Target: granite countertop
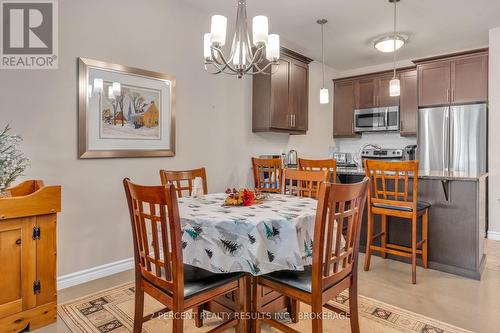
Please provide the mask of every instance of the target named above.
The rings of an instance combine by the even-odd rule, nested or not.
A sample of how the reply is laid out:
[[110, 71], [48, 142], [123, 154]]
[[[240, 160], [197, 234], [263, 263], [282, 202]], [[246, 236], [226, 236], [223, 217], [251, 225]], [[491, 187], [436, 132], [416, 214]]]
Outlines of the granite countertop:
[[[474, 173], [463, 172], [449, 171], [428, 171], [420, 170], [417, 178], [422, 179], [451, 180], [476, 181], [486, 177], [488, 177], [488, 173], [480, 173], [482, 174]], [[350, 175], [365, 175], [364, 169], [359, 167], [337, 167], [337, 174]]]

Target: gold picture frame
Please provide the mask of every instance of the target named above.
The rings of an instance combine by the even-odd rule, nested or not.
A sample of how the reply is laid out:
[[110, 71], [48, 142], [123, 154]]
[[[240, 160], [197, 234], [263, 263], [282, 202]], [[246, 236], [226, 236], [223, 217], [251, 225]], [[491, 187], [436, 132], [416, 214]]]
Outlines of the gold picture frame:
[[[79, 78], [78, 154], [80, 159], [103, 158], [162, 157], [175, 157], [176, 86], [176, 76], [85, 58], [78, 58]], [[92, 86], [92, 76], [96, 73], [101, 73], [105, 76], [123, 79], [127, 84], [122, 83], [118, 91], [120, 95], [115, 96], [111, 93], [115, 88], [113, 80], [105, 80], [104, 87], [101, 78], [98, 98], [94, 96], [97, 86], [95, 78]], [[148, 96], [152, 96], [149, 101], [141, 96], [143, 104], [132, 102], [133, 98], [124, 95], [123, 91], [141, 95], [135, 91], [143, 91]], [[144, 125], [144, 119], [147, 113], [151, 114], [153, 107], [155, 114], [154, 122], [148, 120], [148, 126]], [[126, 116], [124, 102], [129, 97], [129, 110]], [[121, 111], [113, 101], [119, 97], [121, 102]], [[105, 108], [104, 99], [108, 106], [112, 103], [114, 111]], [[107, 98], [103, 88], [108, 88], [109, 92]], [[141, 86], [141, 82], [147, 83], [149, 87]], [[108, 118], [104, 118], [104, 112], [109, 112]]]

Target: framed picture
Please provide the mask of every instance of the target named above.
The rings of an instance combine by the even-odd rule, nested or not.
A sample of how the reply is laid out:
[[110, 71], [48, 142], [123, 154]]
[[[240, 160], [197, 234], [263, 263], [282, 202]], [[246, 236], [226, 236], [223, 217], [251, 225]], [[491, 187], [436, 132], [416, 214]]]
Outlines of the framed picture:
[[152, 157], [167, 157], [175, 155], [175, 97], [176, 81], [174, 76], [85, 58], [79, 58], [79, 158]]

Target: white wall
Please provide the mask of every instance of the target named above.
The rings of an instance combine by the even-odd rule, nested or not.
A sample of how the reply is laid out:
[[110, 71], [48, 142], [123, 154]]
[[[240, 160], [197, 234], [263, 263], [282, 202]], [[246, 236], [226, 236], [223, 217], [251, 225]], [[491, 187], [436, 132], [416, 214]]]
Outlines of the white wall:
[[[251, 78], [239, 80], [231, 76], [213, 76], [204, 72], [202, 64], [202, 36], [209, 27], [210, 15], [187, 6], [182, 1], [166, 0], [149, 0], [145, 6], [142, 1], [128, 0], [59, 1], [59, 70], [0, 71], [0, 125], [10, 122], [13, 130], [24, 137], [23, 150], [31, 159], [31, 168], [27, 170], [26, 178], [44, 179], [47, 184], [61, 184], [63, 188], [62, 211], [58, 228], [58, 275], [60, 276], [131, 257], [132, 247], [127, 209], [121, 182], [124, 177], [130, 177], [138, 183], [155, 184], [159, 182], [158, 169], [182, 169], [207, 166], [209, 191], [221, 191], [228, 187], [251, 184], [250, 158], [253, 155], [276, 153], [295, 147], [306, 156], [316, 157], [327, 156], [328, 148], [332, 143], [331, 105], [320, 107], [316, 101], [320, 78], [317, 64], [311, 64], [310, 87], [315, 98], [310, 98], [310, 130], [308, 135], [290, 137], [286, 134], [267, 133], [255, 134], [251, 133]], [[177, 155], [173, 158], [155, 158], [78, 160], [77, 155], [77, 57], [86, 57], [175, 75], [177, 79]]]
[[489, 223], [488, 238], [500, 240], [500, 155], [497, 150], [500, 144], [500, 132], [497, 130], [500, 123], [500, 26], [499, 28], [491, 29], [489, 33], [489, 155], [489, 200]]

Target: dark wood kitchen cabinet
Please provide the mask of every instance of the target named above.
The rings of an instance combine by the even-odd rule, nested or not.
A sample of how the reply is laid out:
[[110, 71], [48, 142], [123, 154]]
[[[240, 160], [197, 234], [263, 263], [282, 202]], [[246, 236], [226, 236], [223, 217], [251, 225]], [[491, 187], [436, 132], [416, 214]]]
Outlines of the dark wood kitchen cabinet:
[[353, 117], [355, 106], [355, 81], [351, 80], [347, 81], [334, 82], [334, 105], [333, 128], [333, 137], [336, 138], [355, 137], [353, 122]]
[[274, 69], [272, 75], [266, 74], [258, 74], [253, 76], [252, 124], [252, 132], [284, 132], [294, 134], [305, 134], [308, 129], [308, 64], [313, 60], [285, 48], [281, 48], [280, 64], [278, 68]]
[[356, 80], [355, 92], [356, 100], [356, 109], [360, 109], [380, 107], [399, 106], [399, 97], [390, 96], [389, 91], [389, 84], [393, 77], [392, 73], [391, 75], [380, 75], [364, 77]]
[[376, 99], [377, 89], [376, 84], [377, 80], [373, 77], [366, 78], [361, 78], [355, 81], [355, 108], [360, 109], [371, 108], [376, 107]]
[[478, 102], [484, 102], [487, 100], [488, 72], [487, 66], [488, 60], [488, 55], [487, 51], [481, 51], [477, 53], [465, 54], [444, 58], [417, 61], [418, 75], [418, 93], [419, 107], [426, 107], [453, 104], [458, 104]]
[[400, 136], [413, 136], [417, 134], [417, 117], [418, 113], [417, 72], [416, 70], [413, 70], [400, 73], [400, 85], [401, 89], [400, 100]]

